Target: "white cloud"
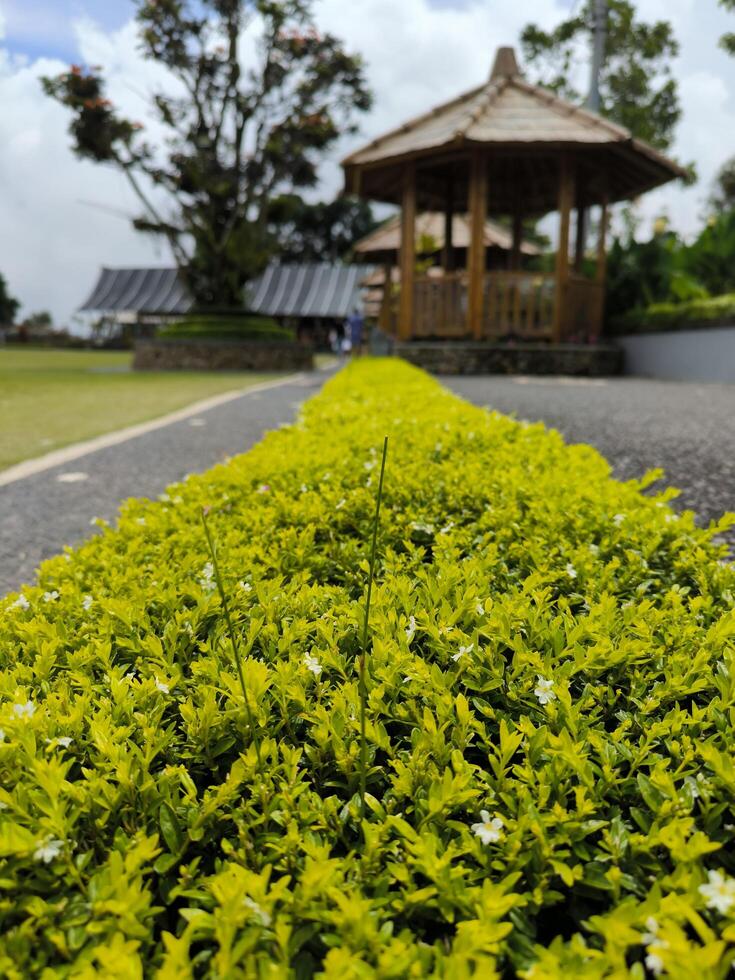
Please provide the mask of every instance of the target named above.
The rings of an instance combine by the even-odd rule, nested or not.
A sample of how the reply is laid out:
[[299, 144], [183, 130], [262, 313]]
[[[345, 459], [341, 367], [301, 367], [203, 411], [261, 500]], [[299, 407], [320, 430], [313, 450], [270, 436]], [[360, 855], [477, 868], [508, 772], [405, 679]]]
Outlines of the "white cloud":
[[[83, 202], [93, 202], [116, 212], [136, 213], [139, 206], [122, 176], [113, 170], [76, 159], [69, 147], [68, 114], [42, 93], [38, 76], [57, 73], [67, 67], [58, 60], [43, 58], [32, 62], [9, 54], [3, 47], [3, 16], [0, 10], [0, 182], [0, 269], [27, 310], [47, 308], [63, 323], [84, 298], [102, 264], [161, 264], [170, 261], [165, 247], [135, 233], [123, 217]], [[437, 6], [428, 0], [319, 0], [316, 10], [320, 26], [344, 37], [350, 48], [364, 53], [376, 106], [361, 123], [361, 134], [343, 143], [323, 167], [320, 194], [331, 194], [341, 186], [338, 158], [363, 141], [486, 78], [497, 45], [515, 43], [521, 26], [532, 20], [550, 27], [569, 9], [555, 0], [528, 0], [516, 4], [470, 0], [462, 6]], [[719, 35], [732, 26], [724, 12], [691, 0], [638, 0], [641, 16], [671, 18], [683, 48], [676, 66], [684, 112], [675, 150], [682, 161], [697, 160], [702, 183], [693, 189], [664, 188], [644, 198], [640, 211], [646, 219], [666, 209], [676, 227], [687, 233], [696, 229], [710, 181], [720, 163], [735, 150], [730, 136], [735, 130], [735, 61], [716, 48]], [[159, 71], [139, 57], [133, 23], [107, 34], [88, 18], [75, 23], [75, 40], [81, 61], [104, 64], [111, 98], [135, 118], [145, 119], [145, 95], [162, 80]]]

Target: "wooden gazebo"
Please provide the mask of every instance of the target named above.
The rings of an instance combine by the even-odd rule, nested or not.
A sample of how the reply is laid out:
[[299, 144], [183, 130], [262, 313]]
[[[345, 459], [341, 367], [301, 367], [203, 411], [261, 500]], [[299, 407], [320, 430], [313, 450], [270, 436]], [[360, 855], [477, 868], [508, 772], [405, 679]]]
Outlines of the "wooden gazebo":
[[[499, 48], [488, 82], [370, 142], [343, 161], [346, 189], [366, 199], [397, 204], [401, 207], [400, 286], [386, 292], [381, 318], [382, 327], [402, 340], [437, 338], [498, 339], [505, 336], [552, 342], [594, 340], [599, 336], [603, 317], [607, 210], [610, 203], [629, 199], [685, 173], [678, 165], [625, 129], [523, 80], [512, 48]], [[512, 254], [519, 257], [523, 217], [540, 217], [554, 210], [559, 212], [558, 247], [553, 275], [522, 270], [486, 270], [484, 225], [488, 216], [510, 215], [513, 232]], [[443, 269], [443, 275], [416, 275], [415, 238], [416, 216], [419, 210], [443, 212], [445, 249], [451, 251], [455, 214], [467, 211], [471, 227], [466, 270]], [[585, 217], [596, 204], [601, 208], [594, 275], [585, 275]], [[569, 260], [572, 210], [576, 211], [574, 255]]]

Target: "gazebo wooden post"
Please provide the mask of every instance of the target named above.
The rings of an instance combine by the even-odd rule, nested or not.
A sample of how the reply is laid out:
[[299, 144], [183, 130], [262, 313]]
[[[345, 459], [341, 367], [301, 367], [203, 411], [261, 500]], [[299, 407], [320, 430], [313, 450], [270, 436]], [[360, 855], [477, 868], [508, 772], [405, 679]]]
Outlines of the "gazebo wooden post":
[[569, 270], [569, 244], [570, 216], [574, 195], [574, 173], [568, 157], [565, 155], [560, 159], [558, 208], [560, 217], [558, 245], [556, 259], [556, 284], [552, 340], [557, 344], [561, 341], [564, 330], [568, 292]]
[[469, 198], [470, 222], [470, 241], [468, 257], [468, 329], [474, 339], [481, 339], [483, 331], [483, 306], [485, 271], [485, 242], [484, 233], [487, 214], [487, 164], [485, 153], [479, 149], [472, 151], [470, 166]]
[[410, 162], [403, 165], [401, 211], [400, 281], [400, 297], [398, 334], [400, 339], [405, 340], [410, 339], [413, 331], [414, 321], [415, 242], [416, 200], [416, 183], [415, 164]]
[[511, 270], [515, 271], [519, 271], [521, 267], [521, 251], [522, 239], [523, 217], [520, 202], [517, 198], [514, 204], [512, 227], [512, 245], [509, 257], [509, 265]]
[[574, 260], [574, 269], [575, 273], [582, 273], [586, 235], [587, 213], [587, 209], [582, 203], [578, 202], [576, 210], [577, 214], [575, 247]]
[[454, 263], [453, 246], [454, 193], [454, 185], [453, 176], [447, 178], [446, 189], [446, 195], [444, 217], [444, 244], [442, 252], [442, 265], [445, 272], [449, 272], [453, 270]]

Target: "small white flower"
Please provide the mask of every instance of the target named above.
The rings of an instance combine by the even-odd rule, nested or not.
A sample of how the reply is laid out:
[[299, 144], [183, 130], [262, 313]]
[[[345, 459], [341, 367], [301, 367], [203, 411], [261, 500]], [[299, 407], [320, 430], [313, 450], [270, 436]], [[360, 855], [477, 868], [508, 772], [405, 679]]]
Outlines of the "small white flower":
[[708, 871], [708, 883], [700, 885], [698, 889], [699, 893], [705, 898], [707, 907], [715, 910], [721, 914], [726, 914], [735, 903], [735, 879], [725, 877], [721, 871], [712, 870]]
[[169, 693], [170, 688], [167, 684], [163, 682], [156, 676], [155, 681], [155, 686], [159, 692], [166, 694]]
[[0, 743], [2, 743], [5, 739], [5, 731], [2, 729], [0, 729]]
[[346, 504], [346, 500], [347, 499], [343, 498], [339, 500], [335, 506], [335, 510], [339, 510], [343, 508]]
[[243, 897], [243, 905], [251, 910], [259, 919], [262, 925], [266, 927], [270, 926], [272, 919], [270, 915], [256, 902], [248, 896]]
[[642, 935], [641, 940], [644, 945], [648, 946], [658, 941], [658, 937], [659, 925], [657, 921], [654, 917], [650, 916], [646, 919], [645, 926], [647, 931]]
[[33, 856], [36, 861], [48, 864], [52, 862], [61, 852], [65, 843], [61, 840], [51, 838], [47, 838], [38, 844]]
[[57, 600], [59, 597], [59, 593], [57, 590], [45, 592], [43, 596], [43, 600], [48, 603]]
[[146, 518], [144, 517], [139, 517], [135, 520], [138, 525], [145, 526], [146, 524]]
[[376, 460], [371, 460], [367, 461], [363, 464], [366, 471], [370, 471], [374, 468], [376, 464]]
[[183, 624], [183, 628], [184, 632], [186, 632], [188, 636], [193, 638], [194, 634], [192, 623], [188, 621]]
[[414, 637], [416, 629], [416, 622], [415, 617], [411, 615], [408, 622], [408, 626], [405, 631], [405, 634], [408, 642], [410, 643]]
[[476, 613], [481, 616], [485, 614], [485, 610], [484, 606], [482, 602], [478, 602], [476, 606]]
[[568, 562], [566, 566], [566, 572], [569, 577], [575, 580], [577, 576], [577, 572], [574, 566], [571, 562]]
[[171, 504], [177, 505], [181, 504], [183, 501], [182, 497], [177, 495], [177, 496], [173, 497], [171, 502], [173, 503]]
[[71, 737], [67, 736], [64, 736], [57, 738], [57, 744], [64, 748], [68, 748], [73, 741]]
[[90, 595], [85, 595], [82, 602], [82, 606], [85, 611], [88, 611], [91, 607], [93, 603], [93, 597]]
[[214, 567], [211, 561], [204, 564], [198, 583], [203, 591], [210, 592], [214, 591], [216, 584], [214, 580]]
[[161, 502], [168, 502], [170, 499], [168, 493], [164, 492], [160, 494], [159, 493], [158, 500]]
[[408, 676], [404, 676], [402, 679], [402, 683], [410, 683], [412, 680], [412, 678]]
[[265, 484], [260, 484], [255, 492], [262, 494], [268, 493], [271, 489], [269, 485]]
[[460, 646], [459, 650], [456, 654], [452, 655], [452, 660], [457, 663], [462, 657], [472, 652], [474, 648], [474, 644], [472, 643], [466, 646]]
[[590, 553], [595, 556], [599, 555], [599, 546], [591, 542], [588, 547]]
[[451, 521], [441, 528], [439, 533], [443, 535], [449, 533], [454, 526], [454, 522]]
[[435, 453], [441, 453], [443, 446], [441, 442], [437, 441], [434, 448]]
[[312, 655], [307, 653], [304, 657], [304, 664], [310, 672], [311, 671], [317, 678], [322, 671], [322, 667], [317, 658]]
[[554, 700], [558, 697], [552, 689], [554, 685], [553, 679], [544, 679], [541, 675], [537, 675], [537, 685], [534, 690], [534, 694], [541, 705], [545, 705]]
[[247, 593], [251, 592], [253, 587], [250, 583], [241, 580], [238, 584], [241, 590]]
[[650, 972], [656, 976], [660, 975], [664, 969], [664, 963], [662, 959], [655, 950], [661, 946], [653, 946], [648, 952], [645, 958], [645, 966]]
[[308, 491], [308, 487], [307, 485], [302, 483], [300, 490], [301, 493], [307, 493]]
[[13, 713], [19, 718], [30, 718], [34, 715], [36, 708], [34, 704], [29, 700], [24, 703], [17, 703], [13, 705]]
[[496, 817], [491, 820], [488, 810], [482, 810], [480, 816], [482, 821], [471, 825], [471, 830], [481, 841], [485, 845], [498, 842], [503, 835], [503, 821], [500, 817]]
[[625, 515], [621, 513], [618, 513], [613, 516], [613, 522], [616, 526], [620, 526], [625, 519]]
[[19, 608], [23, 610], [28, 610], [30, 607], [30, 603], [26, 596], [21, 593], [16, 600], [12, 603], [12, 607]]

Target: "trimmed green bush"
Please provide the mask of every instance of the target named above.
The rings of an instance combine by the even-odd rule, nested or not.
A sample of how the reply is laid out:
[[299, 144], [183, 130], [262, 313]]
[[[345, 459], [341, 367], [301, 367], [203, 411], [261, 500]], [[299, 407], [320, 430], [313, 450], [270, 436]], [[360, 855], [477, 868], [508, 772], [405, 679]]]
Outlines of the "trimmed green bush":
[[158, 330], [157, 336], [163, 339], [230, 340], [273, 342], [285, 342], [294, 340], [294, 332], [289, 328], [282, 326], [273, 318], [255, 315], [239, 316], [193, 314], [183, 320], [164, 326]]
[[[735, 573], [709, 531], [669, 508], [670, 496], [642, 493], [655, 476], [621, 485], [594, 449], [565, 445], [558, 434], [469, 406], [424, 374], [400, 362], [363, 360], [337, 375], [292, 426], [273, 433], [248, 454], [169, 489], [159, 502], [129, 501], [115, 528], [43, 566], [38, 584], [5, 601], [0, 628], [0, 975], [52, 977], [500, 977], [727, 976], [735, 951], [735, 765]], [[368, 817], [359, 820], [359, 703], [356, 666], [381, 442], [390, 436], [372, 611], [368, 679]], [[255, 734], [248, 722], [200, 520], [206, 505], [243, 654]], [[265, 759], [259, 770], [253, 734]]]
[[735, 324], [735, 292], [725, 295], [690, 300], [683, 302], [664, 302], [654, 303], [643, 309], [633, 309], [613, 321], [614, 333], [621, 334], [707, 327], [714, 323], [728, 323]]

